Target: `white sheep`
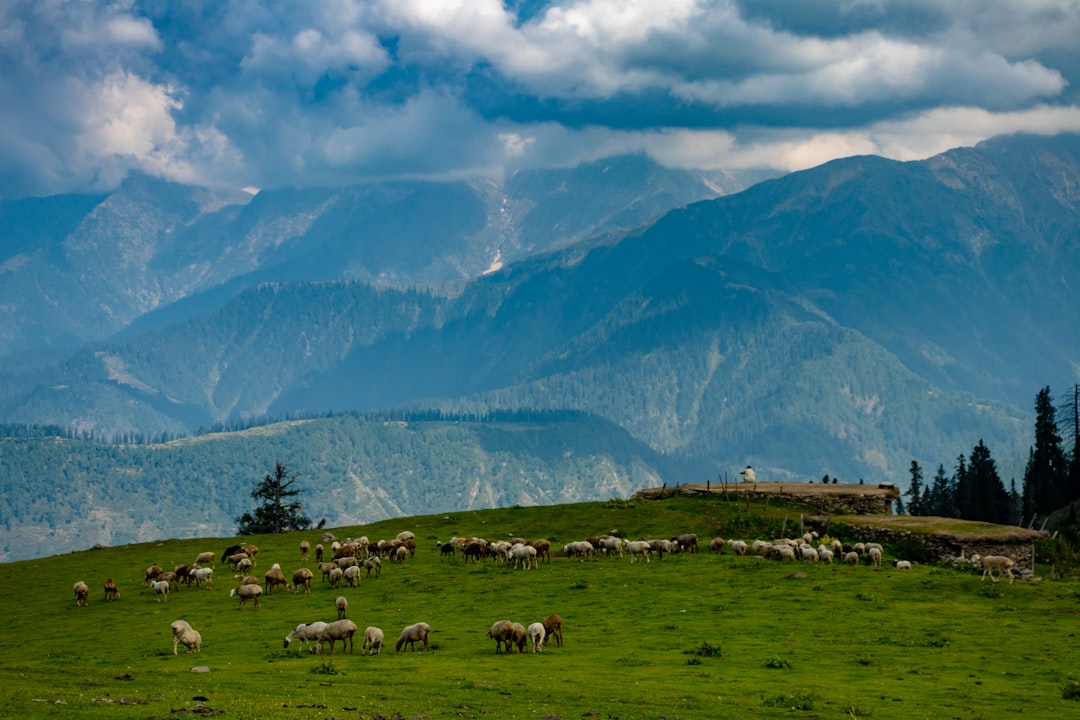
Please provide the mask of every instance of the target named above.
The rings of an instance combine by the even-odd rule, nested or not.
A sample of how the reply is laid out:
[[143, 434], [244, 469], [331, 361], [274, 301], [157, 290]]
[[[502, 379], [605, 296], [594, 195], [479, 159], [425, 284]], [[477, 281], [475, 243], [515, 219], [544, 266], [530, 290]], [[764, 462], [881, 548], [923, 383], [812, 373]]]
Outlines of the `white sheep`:
[[911, 569], [912, 565], [910, 561], [906, 560], [894, 560], [894, 567], [899, 570], [907, 569]]
[[216, 557], [214, 552], [207, 551], [199, 554], [195, 560], [195, 564], [213, 566]]
[[261, 608], [261, 604], [259, 596], [262, 594], [263, 589], [260, 585], [254, 584], [246, 584], [230, 590], [230, 597], [240, 597], [239, 609], [243, 607], [249, 599], [254, 601], [254, 608]]
[[324, 629], [316, 645], [316, 652], [321, 653], [322, 646], [327, 641], [330, 643], [331, 655], [334, 655], [335, 643], [338, 640], [342, 640], [343, 648], [343, 653], [347, 643], [351, 655], [353, 652], [353, 637], [357, 629], [356, 624], [351, 620], [343, 618], [327, 625]]
[[730, 541], [728, 545], [736, 556], [744, 556], [746, 553], [749, 546], [745, 541], [740, 540]]
[[75, 582], [73, 588], [75, 602], [77, 606], [87, 606], [89, 594], [89, 586], [82, 580]]
[[336, 609], [338, 620], [345, 618], [348, 606], [348, 600], [343, 596], [339, 596], [334, 600], [333, 604]]
[[843, 559], [845, 563], [850, 565], [854, 565], [858, 564], [860, 556], [859, 553], [853, 550], [848, 552], [844, 554]]
[[302, 644], [302, 648], [306, 648], [310, 651], [316, 651], [316, 644], [321, 637], [328, 624], [327, 622], [317, 621], [312, 623], [301, 624], [284, 637], [284, 647], [288, 648], [291, 642], [295, 640], [300, 640]]
[[201, 634], [197, 631], [187, 622], [183, 620], [177, 620], [172, 622], [171, 626], [173, 637], [173, 647], [174, 655], [178, 655], [178, 645], [183, 644], [188, 653], [199, 653], [201, 650], [201, 643], [202, 639]]
[[635, 562], [639, 556], [643, 557], [647, 563], [650, 562], [650, 555], [651, 547], [648, 541], [640, 540], [642, 541], [624, 541], [624, 550], [630, 554], [631, 563]]
[[818, 555], [819, 561], [825, 563], [832, 564], [834, 556], [833, 550], [822, 548], [818, 548]]
[[[997, 556], [993, 555], [985, 556], [974, 554], [971, 561], [983, 567], [982, 582], [989, 575], [992, 581], [996, 583], [1004, 573], [1008, 573], [1010, 578], [1010, 585], [1013, 584], [1014, 577], [1011, 571], [1016, 562], [1013, 559], [1006, 556]], [[997, 577], [993, 574], [996, 569]]]
[[367, 571], [366, 575], [370, 579], [373, 569], [377, 578], [381, 575], [381, 560], [379, 556], [375, 555], [371, 555], [363, 560], [361, 564]]
[[405, 627], [399, 636], [395, 646], [395, 651], [401, 651], [407, 644], [410, 650], [415, 650], [414, 643], [418, 641], [422, 642], [424, 651], [428, 650], [428, 636], [431, 631], [431, 627], [426, 622], [421, 622]]
[[592, 544], [587, 541], [573, 541], [564, 545], [564, 551], [567, 557], [583, 559], [588, 557], [592, 557], [594, 553], [594, 548]]
[[871, 565], [875, 567], [880, 567], [882, 559], [882, 551], [877, 547], [871, 547], [866, 551]]
[[155, 594], [157, 603], [163, 602], [162, 597], [164, 601], [167, 605], [170, 586], [169, 580], [156, 580], [151, 582], [151, 586]]
[[819, 554], [816, 549], [808, 545], [804, 545], [801, 549], [801, 557], [804, 562], [808, 562], [815, 563], [819, 561]]
[[515, 569], [523, 564], [525, 570], [530, 569], [530, 566], [534, 568], [538, 567], [537, 562], [537, 549], [529, 545], [519, 543], [512, 546], [510, 550], [510, 559], [513, 559]]
[[210, 589], [214, 570], [211, 568], [202, 568], [200, 567], [190, 571], [190, 576], [196, 583], [197, 587], [201, 587], [205, 583], [206, 589]]
[[541, 652], [542, 650], [546, 635], [546, 631], [543, 622], [534, 622], [527, 627], [527, 634], [531, 644], [532, 652], [535, 653]]
[[362, 651], [367, 650], [367, 655], [381, 654], [381, 650], [384, 642], [384, 633], [379, 627], [370, 626], [365, 629]]

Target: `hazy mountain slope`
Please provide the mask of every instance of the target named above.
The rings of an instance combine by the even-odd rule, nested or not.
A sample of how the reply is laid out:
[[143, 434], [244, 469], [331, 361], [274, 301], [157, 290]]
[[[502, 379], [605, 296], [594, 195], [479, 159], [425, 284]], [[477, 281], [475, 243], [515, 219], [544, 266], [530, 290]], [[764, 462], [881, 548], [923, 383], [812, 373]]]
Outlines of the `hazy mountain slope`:
[[359, 280], [404, 286], [465, 281], [506, 263], [607, 230], [633, 226], [687, 203], [746, 187], [736, 176], [664, 169], [644, 157], [628, 157], [557, 171], [520, 171], [504, 183], [482, 178], [441, 182], [399, 181], [340, 187], [265, 191], [255, 195], [179, 185], [133, 174], [114, 192], [102, 197], [69, 196], [5, 201], [0, 207], [0, 304], [12, 311], [0, 316], [0, 354], [46, 347], [67, 347], [103, 339], [136, 323], [143, 332], [212, 311], [236, 293], [256, 283], [325, 280]]

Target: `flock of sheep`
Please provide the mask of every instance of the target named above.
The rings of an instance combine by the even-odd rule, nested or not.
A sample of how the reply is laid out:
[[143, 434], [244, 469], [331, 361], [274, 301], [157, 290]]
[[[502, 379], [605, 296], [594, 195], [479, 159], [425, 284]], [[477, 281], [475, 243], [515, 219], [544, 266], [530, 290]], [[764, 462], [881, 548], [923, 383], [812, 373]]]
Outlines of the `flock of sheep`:
[[[416, 553], [415, 534], [406, 530], [389, 541], [369, 542], [367, 538], [339, 542], [328, 532], [314, 549], [317, 566], [330, 588], [359, 585], [361, 571], [380, 577], [382, 557], [399, 564]], [[815, 544], [817, 534], [809, 531], [800, 537], [750, 542], [714, 538], [707, 544], [711, 553], [730, 552], [738, 556], [752, 555], [763, 559], [832, 563], [834, 559], [853, 566], [863, 561], [879, 568], [885, 551], [879, 543], [844, 544], [837, 540]], [[237, 598], [242, 609], [250, 600], [255, 608], [261, 607], [260, 596], [279, 590], [310, 593], [314, 571], [301, 566], [288, 579], [277, 562], [261, 578], [251, 574], [259, 549], [251, 544], [230, 546], [221, 556], [233, 572], [237, 585], [231, 588], [228, 596]], [[699, 536], [688, 532], [669, 539], [631, 541], [611, 535], [600, 535], [566, 543], [560, 553], [565, 558], [583, 560], [604, 557], [630, 558], [630, 562], [649, 562], [668, 553], [698, 553]], [[489, 541], [480, 537], [453, 538], [448, 543], [436, 542], [441, 557], [477, 563], [487, 559], [525, 569], [538, 568], [540, 560], [551, 563], [551, 541], [514, 538], [508, 541]], [[496, 653], [524, 652], [528, 645], [533, 653], [541, 652], [546, 642], [563, 645], [563, 620], [557, 613], [526, 626], [506, 619], [495, 622], [487, 633], [496, 643]], [[299, 639], [301, 647], [320, 654], [327, 643], [333, 656], [337, 640], [352, 654], [357, 625], [347, 617], [348, 599], [340, 595], [332, 601], [338, 618], [331, 622], [301, 623], [284, 637], [284, 648]], [[170, 592], [182, 584], [211, 590], [216, 554], [204, 551], [189, 565], [179, 565], [169, 572], [156, 564], [146, 569], [142, 585], [152, 589], [157, 602], [167, 603]], [[202, 637], [187, 621], [177, 620], [171, 624], [174, 656], [182, 644], [188, 653], [200, 653]], [[983, 567], [983, 581], [988, 575], [994, 583], [1008, 572], [1011, 585], [1015, 561], [1005, 556], [973, 556], [971, 561]], [[414, 649], [418, 641], [428, 651], [431, 626], [421, 621], [403, 628], [394, 650]], [[384, 630], [370, 625], [364, 631], [361, 655], [381, 655], [384, 639]], [[76, 606], [87, 606], [90, 587], [81, 579], [73, 585]], [[105, 601], [119, 600], [121, 593], [113, 577], [104, 580]], [[307, 540], [300, 542], [300, 561], [308, 562], [312, 547]], [[893, 560], [896, 569], [911, 569], [909, 560]]]

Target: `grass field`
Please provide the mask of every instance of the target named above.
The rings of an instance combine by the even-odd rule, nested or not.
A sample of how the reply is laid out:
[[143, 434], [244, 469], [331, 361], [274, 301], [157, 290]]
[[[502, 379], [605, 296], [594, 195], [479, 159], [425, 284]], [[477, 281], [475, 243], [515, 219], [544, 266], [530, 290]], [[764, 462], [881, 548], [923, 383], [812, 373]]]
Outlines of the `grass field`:
[[[141, 582], [146, 566], [188, 563], [203, 549], [221, 553], [231, 539], [183, 540], [100, 549], [0, 566], [0, 672], [4, 717], [120, 718], [544, 718], [665, 718], [1051, 718], [1080, 717], [1080, 700], [1069, 697], [1080, 674], [1080, 584], [1074, 581], [983, 583], [977, 573], [923, 565], [906, 572], [887, 567], [787, 564], [721, 554], [674, 555], [646, 564], [614, 559], [579, 562], [556, 557], [536, 570], [517, 570], [488, 561], [477, 565], [441, 560], [434, 541], [459, 536], [550, 538], [554, 544], [614, 530], [627, 537], [668, 537], [683, 531], [750, 540], [798, 530], [799, 508], [770, 507], [768, 519], [718, 499], [673, 498], [665, 501], [595, 503], [408, 518], [334, 531], [339, 536], [392, 537], [402, 529], [415, 532], [420, 548], [414, 558], [352, 588], [332, 590], [317, 577], [309, 596], [284, 593], [264, 596], [262, 609], [238, 609], [228, 569], [219, 565], [213, 590], [182, 589], [161, 605]], [[389, 647], [378, 657], [356, 654], [315, 655], [282, 646], [282, 638], [299, 623], [334, 619], [332, 600], [346, 595], [351, 620], [385, 629]], [[503, 617], [527, 625], [554, 611], [564, 617], [566, 643], [534, 655], [497, 655], [486, 629]], [[320, 537], [316, 531], [250, 539], [261, 548], [256, 575], [278, 561], [289, 576], [300, 565], [298, 541]], [[392, 645], [402, 627], [423, 620], [435, 628], [429, 653], [396, 653]], [[202, 654], [173, 656], [169, 625], [183, 617], [204, 635]], [[71, 585], [80, 578], [92, 586], [89, 607], [75, 607]], [[102, 601], [104, 578], [116, 578], [123, 596], [113, 604]]]

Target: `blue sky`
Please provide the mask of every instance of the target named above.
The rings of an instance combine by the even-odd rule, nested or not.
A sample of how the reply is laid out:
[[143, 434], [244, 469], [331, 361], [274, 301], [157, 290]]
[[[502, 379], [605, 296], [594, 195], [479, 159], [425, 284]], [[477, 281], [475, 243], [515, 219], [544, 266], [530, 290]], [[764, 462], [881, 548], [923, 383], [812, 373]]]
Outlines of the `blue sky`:
[[567, 166], [613, 154], [641, 151], [671, 167], [803, 169], [840, 156], [871, 153], [908, 161], [1004, 133], [1080, 131], [1080, 2], [1031, 0], [576, 0], [545, 2], [534, 0], [183, 0], [6, 0], [0, 3], [0, 198], [109, 190], [133, 169], [174, 181], [206, 185], [270, 187], [342, 184], [387, 177], [455, 177], [500, 174], [527, 167]]

